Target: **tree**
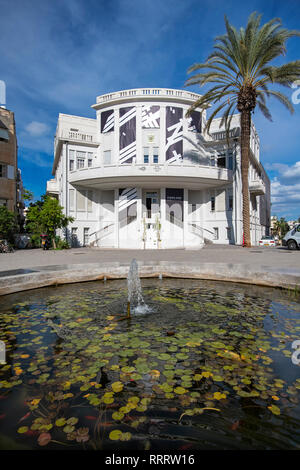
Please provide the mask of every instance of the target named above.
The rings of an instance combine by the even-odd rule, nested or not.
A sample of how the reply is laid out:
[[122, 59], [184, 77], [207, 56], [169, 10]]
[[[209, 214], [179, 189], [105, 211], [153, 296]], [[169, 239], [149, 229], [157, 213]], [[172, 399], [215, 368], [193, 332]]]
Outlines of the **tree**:
[[276, 220], [276, 221], [274, 224], [273, 233], [275, 233], [281, 240], [290, 229], [288, 224], [284, 217], [279, 218], [281, 219]]
[[43, 200], [31, 205], [28, 210], [27, 217], [27, 221], [26, 226], [27, 230], [35, 234], [47, 233], [51, 238], [53, 243], [53, 247], [56, 248], [55, 239], [55, 233], [57, 229], [64, 228], [71, 222], [75, 219], [72, 217], [68, 217], [63, 214], [63, 208], [59, 204], [58, 200], [47, 196], [43, 196]]
[[8, 210], [5, 206], [0, 206], [0, 238], [8, 239], [8, 240], [12, 241], [13, 235], [13, 234], [18, 228], [17, 220], [16, 219], [16, 215], [12, 212]]
[[23, 199], [30, 202], [31, 201], [34, 199], [34, 195], [32, 191], [25, 189], [27, 188], [23, 188]]
[[251, 116], [257, 105], [267, 119], [272, 120], [271, 114], [266, 104], [266, 97], [275, 97], [293, 113], [293, 107], [289, 99], [282, 93], [268, 88], [269, 85], [277, 84], [285, 86], [289, 86], [296, 80], [300, 78], [300, 60], [290, 62], [280, 66], [271, 65], [272, 61], [286, 52], [286, 43], [289, 38], [300, 35], [300, 31], [290, 31], [282, 27], [281, 20], [276, 18], [271, 20], [260, 27], [261, 16], [255, 11], [249, 16], [247, 26], [238, 30], [230, 24], [225, 15], [226, 34], [216, 38], [213, 52], [208, 57], [204, 63], [195, 64], [189, 68], [188, 73], [198, 72], [187, 80], [186, 86], [198, 84], [202, 86], [208, 84], [214, 85], [189, 108], [187, 115], [197, 108], [207, 109], [210, 105], [218, 103], [216, 108], [207, 121], [205, 129], [209, 132], [212, 121], [221, 110], [223, 112], [220, 127], [225, 126], [228, 140], [230, 126], [232, 117], [236, 110], [240, 113], [241, 140], [241, 159], [244, 245], [251, 248], [249, 197], [248, 177], [250, 146]]

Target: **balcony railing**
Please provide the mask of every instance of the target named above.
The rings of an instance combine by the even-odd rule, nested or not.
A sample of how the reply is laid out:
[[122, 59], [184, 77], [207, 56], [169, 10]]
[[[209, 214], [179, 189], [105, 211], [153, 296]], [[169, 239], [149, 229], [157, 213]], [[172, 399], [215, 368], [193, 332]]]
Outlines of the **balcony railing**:
[[56, 136], [56, 140], [60, 139], [61, 140], [66, 140], [83, 142], [88, 143], [88, 144], [93, 143], [97, 144], [96, 136], [89, 134], [86, 133], [78, 132], [63, 130]]
[[195, 93], [190, 92], [183, 90], [179, 90], [159, 88], [142, 88], [140, 89], [133, 89], [115, 92], [103, 95], [97, 97], [97, 104], [101, 104], [110, 101], [135, 97], [139, 98], [144, 97], [154, 96], [165, 97], [170, 97], [186, 99], [192, 101], [199, 99], [200, 95]]
[[266, 190], [265, 189], [265, 183], [260, 179], [256, 179], [258, 180], [253, 180], [249, 182], [249, 191], [254, 195], [264, 195]]
[[[225, 129], [224, 131], [220, 131], [211, 133], [210, 135], [212, 139], [212, 140], [217, 141], [224, 140], [227, 138]], [[229, 131], [229, 138], [232, 138], [239, 137], [240, 133], [240, 128], [237, 127], [230, 130]]]
[[49, 194], [57, 194], [59, 193], [59, 189], [57, 180], [56, 179], [52, 179], [48, 181], [47, 182], [47, 187], [46, 192]]

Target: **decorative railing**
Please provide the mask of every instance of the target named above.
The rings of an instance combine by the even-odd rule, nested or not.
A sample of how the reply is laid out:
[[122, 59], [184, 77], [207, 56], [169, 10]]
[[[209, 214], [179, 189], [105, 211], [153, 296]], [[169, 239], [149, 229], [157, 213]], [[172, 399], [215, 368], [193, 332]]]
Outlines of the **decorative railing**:
[[264, 195], [266, 190], [265, 188], [265, 184], [262, 179], [257, 179], [255, 180], [251, 180], [249, 183], [249, 191], [254, 194], [257, 195]]
[[52, 194], [50, 193], [55, 193], [55, 194], [59, 192], [58, 181], [56, 179], [52, 179], [48, 181], [47, 180], [47, 185], [46, 192]]
[[109, 101], [113, 101], [115, 100], [136, 97], [158, 96], [163, 97], [170, 97], [186, 99], [192, 101], [199, 99], [200, 95], [195, 93], [190, 92], [183, 90], [179, 90], [160, 88], [143, 88], [139, 89], [133, 89], [115, 92], [103, 95], [97, 97], [97, 104], [105, 103]]
[[67, 140], [84, 142], [89, 143], [97, 143], [96, 136], [90, 134], [79, 132], [63, 130], [56, 136], [56, 140], [60, 139], [61, 140]]
[[98, 245], [98, 241], [99, 242], [104, 238], [109, 235], [110, 235], [114, 232], [114, 228], [115, 222], [111, 222], [107, 221], [109, 222], [104, 223], [102, 227], [98, 230], [90, 234], [89, 243], [90, 246], [93, 246]]

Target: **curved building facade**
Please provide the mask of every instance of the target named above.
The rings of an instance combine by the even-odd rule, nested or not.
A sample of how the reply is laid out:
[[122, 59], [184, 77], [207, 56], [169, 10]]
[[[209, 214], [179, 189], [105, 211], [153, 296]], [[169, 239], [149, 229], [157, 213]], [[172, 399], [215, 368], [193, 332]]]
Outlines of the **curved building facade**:
[[[47, 183], [47, 193], [57, 196], [66, 213], [75, 219], [65, 235], [73, 246], [92, 245], [103, 247], [150, 249], [159, 248], [197, 248], [207, 241], [215, 243], [242, 244], [242, 206], [240, 160], [240, 127], [238, 114], [233, 117], [229, 143], [218, 119], [214, 120], [209, 135], [203, 132], [206, 121], [206, 111], [197, 108], [188, 119], [185, 113], [200, 95], [182, 90], [146, 88], [127, 90], [99, 96], [93, 107], [96, 112], [96, 119], [60, 114], [56, 132], [53, 172], [54, 178]], [[268, 233], [270, 212], [269, 180], [259, 160], [259, 138], [252, 125], [249, 181], [252, 243], [257, 243], [262, 234]]]

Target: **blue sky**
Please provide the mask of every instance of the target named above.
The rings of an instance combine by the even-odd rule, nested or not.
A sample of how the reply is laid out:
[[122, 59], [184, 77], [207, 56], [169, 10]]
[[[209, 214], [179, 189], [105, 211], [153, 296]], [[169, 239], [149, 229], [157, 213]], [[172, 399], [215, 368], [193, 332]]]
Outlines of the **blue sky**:
[[[0, 32], [0, 80], [5, 80], [7, 108], [15, 112], [19, 150], [19, 162], [25, 187], [34, 192], [36, 199], [46, 191], [46, 179], [50, 179], [53, 159], [53, 139], [59, 112], [95, 118], [95, 112], [90, 107], [95, 101], [97, 95], [128, 88], [153, 87], [183, 88], [189, 66], [196, 62], [203, 62], [211, 50], [216, 36], [224, 32], [224, 13], [236, 27], [244, 26], [251, 11], [257, 11], [263, 14], [263, 23], [274, 17], [281, 17], [284, 26], [290, 29], [300, 29], [300, 0], [249, 0], [243, 4], [240, 0], [145, 0], [12, 0], [0, 0], [1, 23]], [[267, 121], [259, 111], [255, 112], [254, 121], [261, 139], [261, 159], [272, 182], [272, 214], [289, 218], [300, 217], [300, 103], [295, 106], [295, 112], [293, 116], [281, 105], [271, 99], [269, 103], [274, 122]], [[288, 53], [278, 63], [299, 59], [300, 38], [293, 38], [288, 41]], [[290, 98], [295, 90], [284, 89]], [[194, 87], [188, 89], [201, 93], [201, 88]]]

